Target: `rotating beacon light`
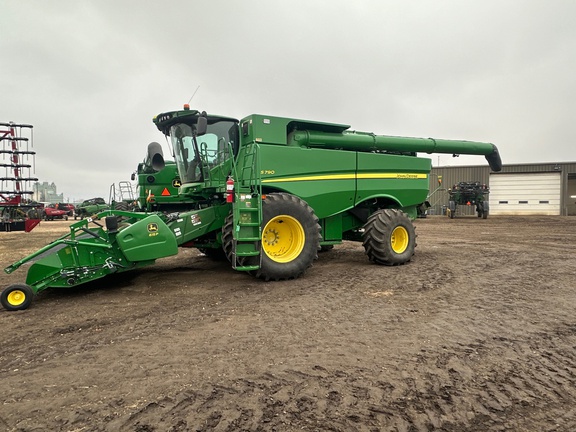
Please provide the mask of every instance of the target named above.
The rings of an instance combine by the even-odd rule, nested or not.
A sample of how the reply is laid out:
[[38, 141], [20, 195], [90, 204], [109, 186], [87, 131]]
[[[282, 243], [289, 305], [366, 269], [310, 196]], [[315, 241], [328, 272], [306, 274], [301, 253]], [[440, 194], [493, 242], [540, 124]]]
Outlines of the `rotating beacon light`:
[[234, 182], [233, 177], [229, 176], [226, 182], [226, 202], [229, 203], [233, 203], [234, 199]]

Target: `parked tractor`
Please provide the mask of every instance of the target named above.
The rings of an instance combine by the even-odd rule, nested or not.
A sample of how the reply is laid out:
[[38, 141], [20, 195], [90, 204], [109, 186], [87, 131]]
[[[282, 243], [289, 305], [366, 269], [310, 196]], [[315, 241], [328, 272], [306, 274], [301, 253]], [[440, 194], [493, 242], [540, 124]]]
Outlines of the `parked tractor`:
[[78, 218], [83, 219], [96, 214], [104, 210], [108, 210], [110, 207], [105, 201], [102, 197], [96, 197], [84, 201], [76, 207], [74, 215], [75, 220]]
[[460, 182], [448, 190], [450, 198], [447, 213], [450, 218], [454, 218], [456, 214], [457, 205], [475, 206], [477, 215], [480, 218], [487, 219], [489, 212], [489, 203], [487, 197], [489, 193], [489, 188], [486, 184], [482, 184], [479, 182]]
[[[401, 265], [411, 260], [416, 244], [415, 229], [411, 221], [417, 217], [417, 207], [427, 198], [432, 160], [415, 156], [416, 152], [485, 155], [493, 171], [501, 170], [500, 154], [492, 143], [384, 136], [350, 130], [347, 125], [252, 114], [242, 120], [191, 110], [186, 104], [183, 110], [161, 113], [152, 120], [159, 131], [167, 137], [178, 174], [178, 207], [163, 209], [161, 205], [148, 211], [132, 212], [109, 210], [71, 224], [69, 233], [29, 256], [7, 267], [4, 271], [11, 273], [27, 262], [34, 261], [29, 268], [26, 283], [9, 286], [1, 294], [2, 305], [9, 310], [26, 309], [35, 294], [49, 288], [73, 287], [109, 275], [153, 264], [156, 259], [177, 254], [179, 247], [193, 247], [227, 259], [234, 269], [268, 281], [298, 278], [311, 266], [319, 251], [348, 240], [361, 242], [370, 261], [387, 266]], [[160, 174], [167, 166], [160, 152], [152, 150], [145, 167]]]

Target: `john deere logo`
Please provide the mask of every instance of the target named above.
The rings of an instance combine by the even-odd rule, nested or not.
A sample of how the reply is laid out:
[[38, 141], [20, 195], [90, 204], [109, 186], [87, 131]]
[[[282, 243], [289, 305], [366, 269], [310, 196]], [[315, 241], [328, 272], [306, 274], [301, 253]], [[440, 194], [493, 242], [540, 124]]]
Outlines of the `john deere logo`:
[[158, 225], [155, 223], [150, 223], [147, 225], [147, 229], [149, 233], [154, 233], [158, 232]]
[[178, 179], [174, 179], [172, 182], [172, 186], [176, 188], [179, 188], [181, 185], [181, 181]]

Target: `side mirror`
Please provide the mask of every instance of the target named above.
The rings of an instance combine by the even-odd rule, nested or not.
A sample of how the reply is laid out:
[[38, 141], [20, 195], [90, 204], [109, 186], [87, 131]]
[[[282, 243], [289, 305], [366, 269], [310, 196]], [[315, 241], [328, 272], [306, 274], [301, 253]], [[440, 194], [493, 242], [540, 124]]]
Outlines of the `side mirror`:
[[207, 130], [207, 115], [205, 111], [198, 117], [196, 128], [196, 135], [199, 136], [206, 134]]

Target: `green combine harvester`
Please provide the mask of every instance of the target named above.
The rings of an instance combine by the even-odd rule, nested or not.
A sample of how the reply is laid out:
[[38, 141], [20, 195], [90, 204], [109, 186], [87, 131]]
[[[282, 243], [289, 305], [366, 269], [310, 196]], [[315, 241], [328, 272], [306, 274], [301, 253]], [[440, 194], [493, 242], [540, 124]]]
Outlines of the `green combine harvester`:
[[[165, 163], [158, 145], [148, 149], [148, 156], [138, 172], [140, 186], [140, 211], [107, 210], [70, 225], [70, 232], [31, 255], [7, 267], [5, 271], [10, 273], [31, 261], [25, 284], [10, 285], [1, 294], [2, 305], [9, 310], [26, 309], [31, 303], [34, 295], [48, 288], [69, 288], [113, 274], [153, 264], [156, 259], [177, 254], [179, 247], [194, 247], [213, 257], [227, 259], [233, 268], [267, 281], [298, 278], [311, 266], [319, 251], [348, 240], [362, 242], [369, 260], [382, 265], [399, 265], [410, 261], [414, 253], [416, 235], [412, 221], [417, 215], [417, 208], [427, 198], [432, 160], [416, 156], [416, 152], [484, 155], [493, 171], [501, 170], [501, 160], [496, 145], [478, 142], [384, 136], [350, 130], [348, 125], [284, 118], [255, 114], [240, 120], [191, 110], [186, 104], [182, 110], [159, 114], [152, 120], [169, 141], [175, 165]], [[161, 181], [176, 186], [178, 195], [173, 202], [149, 191], [164, 173], [171, 173]]]

